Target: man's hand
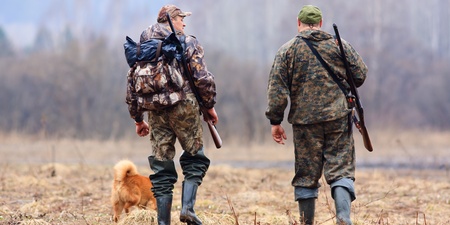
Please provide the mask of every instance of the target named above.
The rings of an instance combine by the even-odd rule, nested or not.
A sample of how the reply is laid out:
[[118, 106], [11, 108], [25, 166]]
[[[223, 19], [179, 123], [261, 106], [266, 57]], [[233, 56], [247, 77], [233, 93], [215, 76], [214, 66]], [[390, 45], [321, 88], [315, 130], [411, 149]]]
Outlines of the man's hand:
[[217, 124], [219, 119], [217, 114], [214, 108], [213, 106], [213, 108], [205, 110], [207, 112], [202, 114], [205, 114], [203, 115], [205, 123], [206, 122], [211, 121], [212, 124], [215, 125]]
[[284, 141], [282, 141], [287, 139], [286, 133], [281, 125], [272, 125], [271, 131], [274, 141], [280, 144], [283, 144], [284, 146]]
[[147, 136], [149, 133], [149, 126], [146, 121], [142, 121], [134, 124], [136, 124], [136, 133], [141, 137]]

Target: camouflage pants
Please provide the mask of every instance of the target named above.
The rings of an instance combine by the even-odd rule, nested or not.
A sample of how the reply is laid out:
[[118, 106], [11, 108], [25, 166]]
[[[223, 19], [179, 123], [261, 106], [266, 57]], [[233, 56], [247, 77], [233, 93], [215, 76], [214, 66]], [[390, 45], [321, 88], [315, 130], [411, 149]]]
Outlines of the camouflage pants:
[[155, 159], [163, 161], [168, 160], [173, 160], [175, 155], [175, 144], [177, 137], [181, 146], [184, 150], [194, 156], [203, 146], [202, 134], [203, 130], [199, 111], [199, 106], [194, 96], [191, 93], [186, 100], [180, 102], [175, 106], [161, 110], [153, 111], [149, 111], [148, 115], [151, 128], [150, 135], [150, 139]]
[[300, 125], [293, 125], [293, 129], [295, 150], [295, 174], [291, 184], [296, 187], [312, 188], [316, 188], [320, 187], [319, 180], [323, 172], [326, 182], [330, 184], [343, 178], [347, 178], [354, 181], [355, 171], [355, 151], [353, 138], [352, 134], [348, 135], [348, 117], [344, 117], [336, 120], [316, 124]]

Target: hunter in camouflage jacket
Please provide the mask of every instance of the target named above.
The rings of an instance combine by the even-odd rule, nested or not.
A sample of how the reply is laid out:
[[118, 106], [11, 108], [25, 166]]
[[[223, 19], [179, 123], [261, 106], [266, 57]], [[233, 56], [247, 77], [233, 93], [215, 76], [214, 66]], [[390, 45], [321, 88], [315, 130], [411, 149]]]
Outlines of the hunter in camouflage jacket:
[[[213, 75], [208, 71], [206, 65], [203, 61], [204, 51], [202, 47], [194, 36], [187, 35], [185, 36], [186, 50], [184, 55], [191, 69], [194, 82], [206, 108], [209, 109], [215, 106], [216, 100], [216, 88]], [[131, 118], [135, 119], [135, 121], [142, 121], [144, 112], [138, 105], [136, 92], [135, 92], [132, 80], [133, 68], [129, 69], [127, 76], [128, 81], [126, 101]], [[163, 23], [157, 23], [144, 30], [140, 37], [140, 43], [144, 42], [152, 38], [156, 38], [163, 39], [172, 33], [169, 24]], [[187, 79], [185, 79], [185, 83], [182, 89], [187, 97], [193, 97], [191, 88]], [[181, 67], [181, 70], [185, 76], [185, 73]], [[178, 33], [179, 36], [184, 34]]]
[[[346, 98], [341, 90], [301, 37], [308, 39], [339, 78], [346, 78], [344, 65], [341, 56], [339, 48], [331, 34], [320, 30], [306, 30], [301, 32], [295, 37], [283, 45], [277, 52], [270, 74], [268, 86], [268, 106], [266, 112], [266, 116], [272, 125], [280, 124], [283, 120], [284, 112], [290, 98], [291, 104], [288, 119], [289, 124], [313, 124], [321, 122], [330, 121], [347, 116], [350, 111], [347, 104]], [[344, 46], [351, 71], [353, 72], [355, 84], [358, 87], [362, 85], [365, 79], [368, 70], [362, 59], [348, 42], [343, 41]], [[349, 87], [345, 80], [341, 82], [347, 87]]]

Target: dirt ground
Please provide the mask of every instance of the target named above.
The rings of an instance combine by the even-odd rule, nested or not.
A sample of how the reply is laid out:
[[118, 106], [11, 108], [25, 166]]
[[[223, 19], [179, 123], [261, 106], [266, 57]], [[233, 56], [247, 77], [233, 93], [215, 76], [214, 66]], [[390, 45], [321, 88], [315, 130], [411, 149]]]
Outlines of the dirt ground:
[[[44, 141], [38, 138], [31, 138], [25, 141], [18, 137], [2, 136], [0, 146], [3, 156], [0, 160], [0, 224], [112, 224], [112, 209], [109, 201], [114, 163], [123, 158], [128, 158], [135, 162], [140, 173], [144, 175], [150, 174], [146, 159], [149, 153], [147, 140], [139, 140], [134, 142], [51, 140]], [[434, 147], [422, 152], [421, 144], [405, 145], [407, 138], [376, 140], [376, 152], [366, 153], [364, 149], [359, 149], [360, 163], [357, 168], [356, 183], [357, 198], [352, 205], [352, 219], [354, 224], [450, 224], [450, 173], [447, 160], [449, 147], [446, 137], [434, 140]], [[208, 151], [212, 163], [203, 183], [199, 188], [195, 210], [205, 225], [298, 224], [298, 207], [293, 198], [293, 189], [290, 184], [293, 175], [291, 146], [277, 146], [273, 145], [237, 147], [237, 145], [216, 150], [211, 147]], [[316, 209], [316, 224], [335, 224], [334, 204], [330, 195], [330, 188], [322, 182]], [[127, 216], [123, 213], [119, 224], [156, 224], [156, 213], [148, 210], [134, 210]], [[178, 220], [181, 203], [181, 188], [182, 174], [179, 170], [179, 182], [175, 185], [172, 213], [172, 224], [181, 224]], [[380, 162], [391, 162], [390, 166], [379, 166]], [[417, 160], [430, 163], [417, 164]], [[407, 155], [395, 161], [395, 157]]]

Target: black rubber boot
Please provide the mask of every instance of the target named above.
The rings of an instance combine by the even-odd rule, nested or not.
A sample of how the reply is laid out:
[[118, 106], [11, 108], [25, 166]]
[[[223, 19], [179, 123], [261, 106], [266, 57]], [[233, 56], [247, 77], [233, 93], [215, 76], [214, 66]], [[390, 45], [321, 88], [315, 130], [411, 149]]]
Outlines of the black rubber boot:
[[309, 198], [307, 199], [300, 199], [298, 200], [300, 216], [300, 224], [305, 225], [312, 225], [314, 224], [315, 204], [316, 199], [314, 198]]
[[153, 187], [152, 188], [155, 198], [162, 196], [172, 196], [173, 194], [174, 185], [177, 181], [178, 176], [176, 170], [175, 165], [173, 160], [162, 161], [158, 160], [153, 156], [148, 156], [150, 167], [154, 173], [149, 176], [151, 182]]
[[333, 197], [335, 202], [336, 214], [336, 221], [338, 225], [351, 225], [352, 223], [350, 218], [351, 204], [351, 196], [347, 189], [343, 187], [339, 186], [338, 186], [333, 189]]
[[192, 182], [186, 181], [184, 181], [182, 187], [182, 209], [180, 215], [180, 221], [183, 222], [187, 223], [189, 225], [202, 225], [202, 223], [200, 219], [196, 216], [194, 209], [194, 207], [196, 199], [196, 195], [198, 187], [198, 185]]
[[171, 214], [172, 200], [172, 196], [162, 196], [157, 198], [156, 197], [157, 205], [158, 225], [170, 225], [171, 221]]
[[180, 164], [184, 175], [184, 179], [182, 187], [182, 209], [180, 215], [180, 221], [188, 224], [189, 225], [201, 225], [202, 223], [200, 219], [195, 215], [194, 208], [198, 186], [200, 186], [205, 175], [210, 165], [210, 161], [204, 153], [203, 148], [202, 148], [194, 155], [189, 154], [191, 153], [185, 152], [180, 156]]
[[209, 159], [204, 153], [204, 151], [202, 147], [195, 155], [191, 155], [190, 153], [186, 152], [183, 153], [180, 158], [180, 165], [183, 171], [184, 179], [197, 184], [199, 187], [202, 182], [202, 180], [206, 173], [208, 169], [210, 164], [210, 160]]

